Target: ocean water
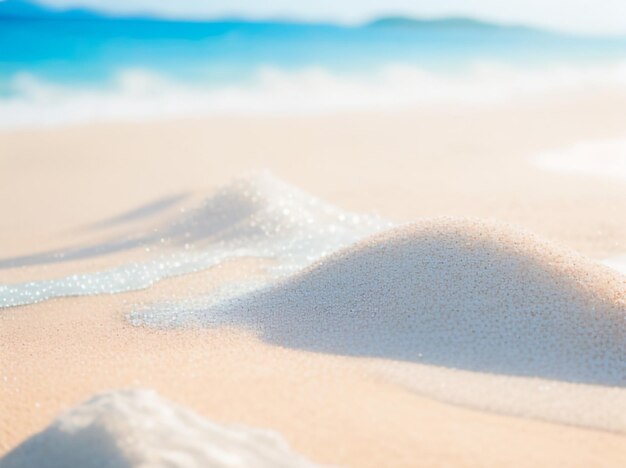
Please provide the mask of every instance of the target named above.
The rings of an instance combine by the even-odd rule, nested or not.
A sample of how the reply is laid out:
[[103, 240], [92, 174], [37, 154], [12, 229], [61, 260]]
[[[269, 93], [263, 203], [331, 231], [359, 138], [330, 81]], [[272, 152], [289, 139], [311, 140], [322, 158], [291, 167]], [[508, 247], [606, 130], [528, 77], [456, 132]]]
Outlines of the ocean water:
[[30, 5], [20, 0], [9, 0], [0, 7], [0, 127], [78, 122], [88, 120], [157, 118], [163, 116], [238, 112], [306, 112], [365, 107], [410, 105], [451, 100], [474, 103], [499, 101], [513, 95], [574, 88], [591, 84], [626, 86], [626, 38], [577, 37], [519, 27], [507, 27], [466, 20], [428, 21], [409, 23], [397, 20], [358, 26], [232, 20], [193, 22], [103, 17], [92, 14], [64, 14], [37, 9], [35, 13], [17, 15], [11, 5]]

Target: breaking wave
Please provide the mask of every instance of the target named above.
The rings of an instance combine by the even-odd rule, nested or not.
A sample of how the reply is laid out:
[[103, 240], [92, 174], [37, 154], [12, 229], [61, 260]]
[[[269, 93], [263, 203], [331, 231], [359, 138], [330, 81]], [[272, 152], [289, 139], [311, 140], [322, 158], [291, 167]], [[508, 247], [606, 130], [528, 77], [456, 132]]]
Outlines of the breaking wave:
[[381, 67], [377, 72], [344, 74], [317, 67], [296, 71], [287, 71], [273, 67], [262, 67], [245, 83], [208, 83], [173, 80], [153, 71], [141, 69], [123, 69], [109, 82], [101, 86], [58, 83], [43, 79], [31, 73], [17, 73], [4, 82], [5, 91], [0, 99], [0, 128], [12, 128], [62, 125], [114, 120], [135, 121], [221, 114], [277, 114], [318, 113], [377, 108], [397, 108], [443, 104], [476, 105], [498, 104], [512, 99], [546, 93], [554, 94], [575, 92], [593, 87], [614, 87], [626, 93], [626, 63], [617, 64], [592, 67], [560, 66], [521, 68], [492, 64], [481, 64], [463, 72], [442, 72], [411, 65], [389, 65]]

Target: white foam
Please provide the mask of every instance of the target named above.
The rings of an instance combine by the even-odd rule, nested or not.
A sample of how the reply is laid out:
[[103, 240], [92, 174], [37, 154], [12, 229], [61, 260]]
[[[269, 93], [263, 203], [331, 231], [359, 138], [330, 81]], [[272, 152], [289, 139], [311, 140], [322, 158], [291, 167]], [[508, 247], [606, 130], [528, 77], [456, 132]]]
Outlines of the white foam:
[[541, 152], [532, 158], [532, 162], [541, 169], [556, 172], [580, 174], [606, 178], [622, 181], [626, 181], [626, 139], [614, 139], [610, 140], [583, 141], [572, 146], [557, 150]]
[[400, 108], [409, 106], [450, 104], [487, 105], [535, 95], [566, 93], [596, 88], [612, 87], [626, 92], [626, 65], [622, 63], [591, 67], [554, 65], [540, 68], [522, 68], [489, 63], [479, 63], [466, 72], [451, 73], [437, 72], [411, 65], [389, 64], [366, 74], [341, 74], [317, 67], [296, 71], [286, 71], [271, 67], [261, 67], [248, 84], [234, 84], [184, 83], [168, 79], [152, 71], [137, 69], [122, 70], [108, 87], [93, 88], [51, 83], [27, 73], [16, 74], [9, 83], [10, 96], [0, 99], [0, 128], [61, 125], [98, 121], [119, 120], [130, 121], [219, 114], [284, 114], [329, 112], [370, 108]]
[[313, 463], [290, 450], [287, 444], [281, 436], [271, 431], [238, 426], [217, 424], [187, 409], [169, 402], [152, 391], [142, 390], [128, 390], [100, 394], [59, 416], [41, 432], [31, 437], [0, 460], [0, 468], [32, 468], [36, 467], [57, 468], [77, 467], [86, 468], [129, 468], [174, 467], [184, 468], [219, 467], [314, 467]]
[[[146, 260], [127, 263], [111, 269], [47, 280], [0, 286], [0, 308], [33, 303], [56, 297], [109, 294], [145, 288], [164, 278], [203, 270], [235, 258], [256, 258], [273, 260], [272, 266], [267, 268], [268, 280], [295, 273], [320, 258], [375, 232], [388, 228], [391, 224], [375, 216], [359, 215], [342, 210], [301, 191], [264, 172], [239, 178], [221, 189], [198, 206], [185, 210], [148, 235], [138, 234], [134, 242], [148, 251]], [[252, 283], [246, 281], [229, 286], [232, 290], [249, 290]]]

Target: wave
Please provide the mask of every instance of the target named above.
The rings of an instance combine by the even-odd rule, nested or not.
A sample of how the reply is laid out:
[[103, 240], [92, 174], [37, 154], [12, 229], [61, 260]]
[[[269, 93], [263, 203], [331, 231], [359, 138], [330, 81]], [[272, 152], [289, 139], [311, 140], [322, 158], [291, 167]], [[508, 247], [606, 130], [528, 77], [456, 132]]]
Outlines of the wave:
[[119, 72], [109, 84], [98, 87], [55, 83], [28, 73], [17, 73], [5, 83], [6, 91], [0, 99], [0, 128], [15, 128], [63, 125], [102, 121], [137, 121], [196, 116], [234, 114], [298, 114], [388, 108], [392, 109], [443, 104], [474, 105], [490, 105], [535, 95], [555, 95], [611, 87], [626, 93], [626, 63], [594, 67], [556, 66], [537, 68], [519, 68], [483, 63], [463, 72], [439, 72], [417, 66], [394, 64], [381, 67], [376, 72], [343, 74], [317, 67], [294, 71], [271, 67], [260, 67], [246, 83], [224, 84], [177, 81], [150, 70], [128, 69]]

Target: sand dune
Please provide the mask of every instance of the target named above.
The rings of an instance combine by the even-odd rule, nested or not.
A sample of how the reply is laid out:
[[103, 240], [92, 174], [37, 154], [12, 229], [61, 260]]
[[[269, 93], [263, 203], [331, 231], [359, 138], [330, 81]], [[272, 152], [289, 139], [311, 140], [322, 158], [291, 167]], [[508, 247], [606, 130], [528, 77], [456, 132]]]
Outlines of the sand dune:
[[[103, 255], [124, 254], [139, 250], [141, 257], [114, 267], [93, 272], [79, 273], [52, 279], [11, 284], [0, 284], [0, 308], [29, 304], [58, 297], [119, 293], [148, 287], [164, 278], [197, 272], [236, 258], [255, 257], [275, 260], [274, 268], [267, 273], [275, 278], [296, 272], [322, 256], [349, 245], [362, 238], [391, 226], [389, 222], [377, 217], [348, 212], [308, 194], [273, 176], [265, 170], [234, 179], [198, 203], [182, 207], [159, 220], [144, 220], [144, 226], [134, 231], [93, 244], [0, 260], [0, 268], [40, 265], [90, 259]], [[137, 216], [132, 211], [128, 216]]]
[[267, 341], [285, 346], [332, 353], [385, 357], [484, 372], [537, 377], [581, 383], [626, 386], [626, 283], [622, 275], [575, 254], [562, 250], [529, 234], [500, 225], [474, 221], [444, 219], [423, 222], [377, 235], [327, 259], [282, 283], [217, 305], [204, 312], [205, 319], [214, 321], [216, 317], [256, 329]]
[[28, 439], [0, 460], [1, 468], [29, 468], [36, 467], [63, 468], [73, 466], [85, 468], [144, 468], [160, 466], [193, 467], [208, 466], [233, 467], [309, 467], [316, 466], [289, 450], [287, 443], [277, 434], [269, 431], [236, 426], [222, 426], [205, 419], [189, 410], [171, 403], [151, 391], [143, 390], [129, 390], [99, 394], [58, 417], [44, 430]]

